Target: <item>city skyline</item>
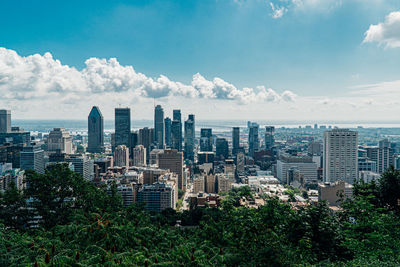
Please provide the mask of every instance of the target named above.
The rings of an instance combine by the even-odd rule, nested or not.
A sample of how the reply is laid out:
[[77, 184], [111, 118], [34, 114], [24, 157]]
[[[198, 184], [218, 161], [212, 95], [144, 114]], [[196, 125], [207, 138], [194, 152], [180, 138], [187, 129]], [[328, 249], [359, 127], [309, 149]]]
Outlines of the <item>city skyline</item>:
[[[335, 1], [306, 0], [290, 1], [231, 1], [171, 2], [158, 1], [122, 3], [117, 1], [112, 3], [98, 1], [96, 15], [87, 14], [92, 6], [86, 3], [77, 9], [74, 2], [54, 17], [55, 6], [49, 4], [43, 10], [29, 4], [36, 16], [24, 12], [17, 14], [11, 3], [6, 4], [12, 12], [2, 12], [0, 22], [7, 26], [1, 28], [0, 69], [0, 104], [3, 108], [14, 110], [14, 119], [61, 119], [84, 118], [92, 106], [99, 106], [105, 117], [112, 117], [114, 107], [119, 105], [131, 108], [133, 118], [152, 119], [154, 105], [161, 104], [167, 113], [178, 108], [197, 115], [200, 119], [213, 119], [217, 113], [219, 119], [258, 120], [396, 120], [396, 114], [400, 109], [396, 97], [400, 97], [398, 71], [400, 36], [400, 3], [393, 1]], [[21, 25], [18, 19], [22, 15], [32, 19], [31, 25]], [[63, 23], [62, 16], [70, 16], [73, 11], [77, 16], [68, 24]], [[32, 36], [34, 27], [40, 27], [41, 31]], [[173, 13], [175, 20], [169, 20]]]

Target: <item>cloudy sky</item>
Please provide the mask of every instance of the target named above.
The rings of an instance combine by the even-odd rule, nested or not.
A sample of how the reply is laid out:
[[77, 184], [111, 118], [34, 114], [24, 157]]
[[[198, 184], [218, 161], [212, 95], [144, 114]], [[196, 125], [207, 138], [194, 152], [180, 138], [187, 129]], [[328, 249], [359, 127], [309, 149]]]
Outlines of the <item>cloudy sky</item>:
[[184, 114], [193, 113], [200, 119], [265, 120], [352, 120], [397, 121], [400, 113], [400, 0], [265, 0], [133, 1], [11, 1], [4, 0], [0, 12], [0, 108], [12, 109], [14, 119], [85, 119], [92, 105], [98, 105], [107, 119], [113, 119], [113, 109], [119, 105], [131, 107], [134, 119], [152, 119], [154, 103], [161, 104], [169, 116], [172, 109], [180, 108]]

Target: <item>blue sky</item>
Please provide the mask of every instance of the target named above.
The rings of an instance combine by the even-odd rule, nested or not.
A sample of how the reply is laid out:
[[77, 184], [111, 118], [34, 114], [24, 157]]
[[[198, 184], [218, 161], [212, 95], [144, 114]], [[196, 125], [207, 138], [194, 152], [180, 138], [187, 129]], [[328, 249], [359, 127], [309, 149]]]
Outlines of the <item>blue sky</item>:
[[[63, 111], [71, 110], [70, 116], [87, 116], [89, 109], [88, 104], [98, 104], [105, 114], [111, 117], [113, 105], [106, 101], [131, 106], [144, 120], [152, 117], [153, 97], [168, 109], [178, 108], [197, 113], [205, 119], [215, 118], [215, 111], [223, 118], [290, 119], [380, 119], [396, 119], [393, 115], [385, 116], [389, 103], [377, 96], [379, 89], [389, 97], [397, 93], [400, 65], [400, 22], [395, 15], [392, 22], [385, 24], [389, 15], [400, 11], [400, 1], [388, 0], [231, 0], [161, 1], [2, 1], [0, 12], [0, 47], [4, 47], [3, 54], [15, 52], [22, 64], [39, 64], [23, 58], [38, 54], [43, 57], [48, 51], [53, 56], [44, 65], [52, 68], [55, 60], [79, 73], [87, 67], [86, 60], [90, 58], [103, 59], [115, 58], [122, 67], [133, 66], [135, 72], [128, 74], [121, 68], [107, 68], [109, 72], [123, 71], [108, 76], [105, 84], [87, 85], [87, 81], [71, 81], [81, 74], [72, 73], [55, 80], [36, 81], [27, 85], [19, 82], [1, 81], [1, 77], [8, 77], [13, 70], [24, 77], [31, 71], [40, 76], [60, 72], [55, 69], [49, 71], [43, 66], [34, 70], [28, 66], [21, 71], [3, 58], [3, 69], [0, 60], [0, 92], [7, 96], [0, 104], [15, 111], [15, 117], [59, 118]], [[151, 81], [140, 79], [139, 91], [129, 89], [138, 78], [135, 74], [144, 74]], [[378, 25], [383, 22], [381, 29], [372, 29], [367, 40], [366, 35], [372, 25]], [[56, 97], [60, 102], [56, 111], [50, 112]], [[192, 86], [201, 93], [191, 91], [182, 85]], [[82, 91], [69, 89], [80, 86], [89, 88]], [[242, 94], [243, 88], [252, 88], [251, 93]], [[161, 75], [169, 78], [167, 82], [157, 80]], [[202, 74], [193, 86], [196, 73]], [[21, 97], [29, 86], [28, 97]], [[99, 63], [102, 67], [111, 65], [107, 62]], [[365, 112], [371, 109], [376, 111], [372, 115]], [[389, 102], [394, 108], [398, 102]], [[111, 87], [108, 79], [114, 79]], [[216, 90], [213, 94], [206, 90]]]

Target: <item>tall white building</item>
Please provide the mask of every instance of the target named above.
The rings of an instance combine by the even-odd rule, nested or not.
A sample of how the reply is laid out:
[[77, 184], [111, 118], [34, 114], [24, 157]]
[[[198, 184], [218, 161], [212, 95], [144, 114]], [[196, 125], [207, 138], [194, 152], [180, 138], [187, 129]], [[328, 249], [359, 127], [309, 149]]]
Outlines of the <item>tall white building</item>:
[[129, 167], [129, 150], [127, 146], [123, 145], [118, 145], [120, 146], [117, 146], [114, 152], [114, 166], [123, 167]]
[[354, 180], [358, 178], [358, 133], [354, 131], [350, 131], [349, 129], [335, 129], [324, 132], [323, 162], [323, 176], [324, 182], [335, 182], [341, 180], [353, 185]]
[[56, 152], [58, 151], [62, 153], [69, 154], [73, 154], [73, 149], [72, 138], [68, 131], [63, 128], [54, 128], [49, 134], [47, 142], [47, 150], [52, 152]]

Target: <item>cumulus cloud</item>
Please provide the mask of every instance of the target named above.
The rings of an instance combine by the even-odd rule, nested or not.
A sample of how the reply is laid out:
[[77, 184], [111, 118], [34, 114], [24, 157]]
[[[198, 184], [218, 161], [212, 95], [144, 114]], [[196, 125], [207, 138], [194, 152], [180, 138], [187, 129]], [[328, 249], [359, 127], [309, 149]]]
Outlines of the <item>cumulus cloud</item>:
[[391, 48], [395, 48], [400, 47], [400, 11], [396, 11], [398, 12], [393, 12], [386, 16], [385, 21], [380, 23], [376, 25], [370, 25], [369, 29], [365, 33], [365, 37], [363, 42], [366, 43], [376, 42], [381, 45], [385, 45], [387, 47]]
[[58, 60], [54, 59], [49, 52], [42, 55], [37, 54], [25, 57], [19, 55], [14, 51], [0, 47], [0, 93], [3, 99], [15, 99], [20, 100], [53, 98], [60, 99], [62, 103], [70, 104], [79, 100], [82, 96], [105, 95], [120, 95], [133, 98], [161, 98], [171, 96], [178, 96], [190, 98], [196, 98], [230, 100], [246, 103], [264, 101], [293, 101], [295, 97], [294, 93], [287, 91], [280, 94], [271, 89], [259, 88], [246, 88], [240, 89], [218, 77], [208, 80], [199, 73], [195, 74], [190, 85], [170, 80], [167, 76], [161, 75], [155, 79], [138, 72], [131, 66], [123, 66], [114, 58], [108, 59], [90, 58], [85, 61], [85, 67], [81, 70], [63, 64]]

